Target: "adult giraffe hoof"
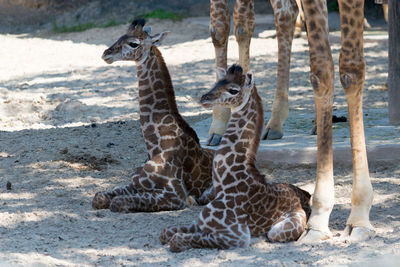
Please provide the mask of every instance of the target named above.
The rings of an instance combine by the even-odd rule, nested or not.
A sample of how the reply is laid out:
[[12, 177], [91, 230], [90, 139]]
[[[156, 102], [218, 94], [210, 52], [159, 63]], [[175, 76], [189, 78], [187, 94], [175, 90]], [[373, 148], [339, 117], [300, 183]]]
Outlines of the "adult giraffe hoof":
[[273, 140], [282, 139], [283, 135], [283, 132], [276, 130], [270, 129], [272, 128], [267, 128], [265, 133], [262, 138], [264, 140]]
[[353, 226], [348, 224], [344, 230], [343, 234], [340, 239], [344, 242], [358, 242], [367, 240], [373, 238], [375, 235], [375, 230], [370, 228], [364, 227]]
[[306, 229], [297, 241], [298, 244], [309, 244], [314, 243], [325, 240], [330, 239], [332, 236], [331, 232], [325, 232], [317, 230], [312, 229], [308, 229], [307, 231]]
[[209, 137], [207, 144], [209, 146], [218, 146], [220, 144], [222, 137], [222, 135], [214, 133]]

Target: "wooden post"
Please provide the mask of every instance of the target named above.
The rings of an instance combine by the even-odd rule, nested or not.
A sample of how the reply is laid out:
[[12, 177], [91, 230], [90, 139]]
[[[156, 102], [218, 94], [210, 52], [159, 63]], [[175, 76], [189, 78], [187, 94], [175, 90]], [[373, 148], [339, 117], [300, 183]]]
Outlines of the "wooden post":
[[400, 0], [389, 0], [389, 64], [388, 78], [389, 116], [389, 123], [392, 125], [400, 125]]

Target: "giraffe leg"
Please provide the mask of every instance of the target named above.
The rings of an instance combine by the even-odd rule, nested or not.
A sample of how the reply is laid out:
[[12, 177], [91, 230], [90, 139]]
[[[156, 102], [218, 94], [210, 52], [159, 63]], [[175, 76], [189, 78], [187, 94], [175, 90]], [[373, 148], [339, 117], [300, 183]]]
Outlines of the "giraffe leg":
[[239, 63], [243, 69], [243, 72], [248, 72], [250, 67], [250, 57], [249, 53], [251, 38], [254, 31], [255, 25], [254, 2], [253, 0], [237, 0], [235, 6], [233, 14], [234, 32], [239, 49]]
[[[214, 46], [216, 58], [216, 67], [218, 67], [226, 69], [227, 65], [227, 48], [230, 29], [230, 18], [228, 4], [228, 0], [210, 0], [210, 34]], [[209, 134], [210, 136], [207, 145], [216, 146], [220, 143], [223, 133], [225, 132], [227, 123], [230, 117], [230, 109], [219, 106], [215, 106], [213, 109], [213, 120], [209, 130]]]
[[250, 243], [250, 239], [251, 237], [249, 227], [246, 225], [236, 223], [225, 227], [227, 228], [221, 229], [214, 232], [207, 233], [203, 231], [198, 227], [195, 232], [178, 232], [173, 235], [169, 242], [171, 252], [180, 252], [192, 248], [210, 248], [227, 249], [241, 247], [248, 247]]
[[352, 205], [351, 212], [346, 224], [345, 235], [353, 241], [367, 239], [373, 235], [374, 231], [369, 219], [369, 214], [373, 198], [373, 192], [369, 174], [364, 133], [362, 105], [362, 92], [365, 75], [365, 64], [363, 46], [363, 10], [364, 0], [359, 0], [355, 1], [341, 0], [339, 2], [341, 26], [342, 36], [341, 37], [342, 47], [339, 60], [340, 78], [341, 83], [347, 98], [349, 118], [351, 143], [353, 163], [353, 172]]
[[109, 191], [97, 192], [94, 197], [92, 201], [92, 207], [95, 209], [108, 209], [113, 198], [119, 195], [129, 195], [135, 192], [136, 192], [134, 185], [132, 183], [128, 185], [121, 187], [115, 187], [113, 190]]
[[304, 231], [306, 227], [306, 215], [304, 211], [298, 212], [293, 212], [286, 214], [275, 223], [271, 228], [267, 235], [268, 240], [275, 242], [286, 242], [293, 241], [297, 240]]
[[120, 212], [124, 213], [135, 212], [150, 212], [168, 210], [176, 210], [183, 209], [186, 205], [186, 199], [179, 196], [173, 192], [138, 192], [133, 194], [127, 195], [122, 195], [114, 197], [111, 201], [110, 206], [110, 210], [113, 212]]
[[299, 240], [301, 242], [313, 242], [326, 239], [331, 237], [331, 233], [328, 227], [329, 219], [334, 203], [333, 161], [332, 160], [332, 115], [333, 93], [333, 81], [334, 77], [333, 62], [328, 37], [328, 16], [327, 12], [326, 1], [322, 0], [316, 1], [303, 1], [305, 15], [308, 33], [310, 56], [310, 68], [311, 70], [310, 79], [314, 92], [317, 129], [317, 163], [316, 184], [313, 198], [311, 215], [308, 221], [307, 226], [308, 230], [303, 233]]
[[288, 115], [289, 111], [288, 97], [289, 83], [290, 61], [291, 49], [296, 19], [298, 12], [297, 4], [293, 1], [287, 0], [271, 0], [271, 3], [274, 10], [276, 28], [278, 44], [278, 58], [277, 81], [277, 85], [272, 110], [272, 114], [266, 127], [266, 130], [263, 139], [281, 139], [283, 135], [282, 126]]
[[162, 245], [164, 245], [168, 243], [175, 234], [179, 232], [182, 233], [192, 233], [199, 232], [200, 230], [197, 223], [195, 222], [189, 225], [181, 226], [167, 227], [163, 229], [160, 235], [160, 240]]

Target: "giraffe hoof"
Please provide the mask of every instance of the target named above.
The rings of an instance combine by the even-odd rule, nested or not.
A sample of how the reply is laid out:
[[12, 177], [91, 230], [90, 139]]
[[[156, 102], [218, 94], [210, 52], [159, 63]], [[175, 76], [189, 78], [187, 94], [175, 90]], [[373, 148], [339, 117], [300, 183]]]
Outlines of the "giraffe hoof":
[[308, 229], [310, 230], [305, 230], [296, 243], [299, 244], [308, 244], [315, 243], [317, 242], [326, 240], [331, 238], [333, 236], [332, 235], [330, 231], [328, 232], [318, 231], [320, 230]]
[[220, 143], [222, 139], [222, 135], [214, 133], [209, 137], [207, 144], [207, 146], [218, 146]]
[[170, 240], [169, 243], [170, 247], [170, 251], [175, 253], [184, 251], [190, 248], [188, 247], [186, 247], [183, 243], [178, 234], [174, 234]]
[[347, 225], [345, 229], [344, 230], [343, 234], [340, 238], [342, 242], [357, 242], [369, 240], [375, 236], [375, 230], [371, 228], [354, 226], [354, 227], [351, 225]]
[[160, 234], [160, 241], [162, 245], [164, 245], [168, 244], [169, 241], [171, 237], [168, 236], [168, 233], [167, 228], [164, 228]]
[[264, 134], [262, 139], [265, 140], [273, 140], [282, 139], [283, 135], [283, 132], [276, 130], [270, 129], [272, 128], [267, 128], [265, 134]]
[[97, 192], [99, 193], [96, 193], [92, 201], [92, 208], [95, 209], [105, 209], [109, 208], [110, 204], [110, 199], [105, 196], [102, 192]]

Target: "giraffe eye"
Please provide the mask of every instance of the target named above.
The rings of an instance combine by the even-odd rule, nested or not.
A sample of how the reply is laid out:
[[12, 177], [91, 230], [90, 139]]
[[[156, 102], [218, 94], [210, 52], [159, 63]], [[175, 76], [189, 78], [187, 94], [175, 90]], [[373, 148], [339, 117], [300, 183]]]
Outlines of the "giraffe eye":
[[239, 90], [233, 89], [234, 88], [229, 88], [228, 91], [230, 94], [235, 95], [239, 93]]
[[129, 42], [128, 45], [133, 48], [139, 47], [138, 46], [138, 44], [137, 43]]

